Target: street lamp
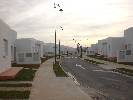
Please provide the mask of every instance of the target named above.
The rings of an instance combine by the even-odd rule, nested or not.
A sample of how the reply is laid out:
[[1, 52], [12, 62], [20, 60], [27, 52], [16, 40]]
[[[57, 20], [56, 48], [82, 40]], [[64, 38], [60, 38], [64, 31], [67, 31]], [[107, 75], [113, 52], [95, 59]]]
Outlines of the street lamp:
[[55, 65], [56, 63], [56, 29], [55, 31]]
[[60, 39], [59, 41], [59, 60], [60, 58]]
[[[57, 62], [57, 58], [56, 60], [57, 54], [57, 47], [56, 44], [57, 46], [56, 41], [57, 43], [56, 39], [57, 35], [56, 36], [57, 31], [55, 29], [55, 64]], [[59, 59], [60, 57], [60, 39], [59, 41]], [[63, 30], [63, 27], [60, 26], [61, 30]]]
[[[62, 10], [60, 4], [58, 4], [54, 3], [54, 8], [59, 8], [59, 11], [62, 12], [63, 12], [63, 8]], [[55, 64], [57, 62], [56, 57], [57, 56], [56, 51], [56, 32], [57, 32], [55, 28]], [[59, 59], [60, 57], [60, 39], [59, 41]], [[64, 27], [60, 26], [61, 30], [63, 30], [63, 28]]]
[[63, 9], [60, 8], [61, 7], [60, 4], [58, 4], [54, 3], [54, 8], [60, 7], [59, 8], [60, 13], [61, 12], [63, 12]]
[[[82, 57], [83, 53], [82, 55], [83, 50], [82, 45], [79, 43], [77, 43], [77, 50], [78, 56], [80, 56], [82, 59]], [[73, 37], [73, 41], [75, 41], [75, 44], [77, 42]], [[81, 41], [81, 40], [80, 39], [80, 41]], [[80, 55], [79, 55], [79, 54], [80, 54]]]
[[[61, 7], [60, 4], [58, 4], [54, 3], [54, 8], [59, 8], [60, 13], [61, 12], [63, 12], [63, 9], [60, 8]], [[57, 56], [56, 51], [56, 28], [55, 31], [55, 64], [57, 62], [56, 57]], [[59, 42], [59, 59], [60, 57], [60, 40]], [[60, 26], [61, 30], [63, 30], [63, 28], [64, 27]]]

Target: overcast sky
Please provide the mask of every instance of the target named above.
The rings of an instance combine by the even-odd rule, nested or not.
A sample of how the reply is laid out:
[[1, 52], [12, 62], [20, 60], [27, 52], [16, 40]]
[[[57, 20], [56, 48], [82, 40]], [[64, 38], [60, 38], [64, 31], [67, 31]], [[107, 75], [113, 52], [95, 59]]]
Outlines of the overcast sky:
[[[54, 42], [54, 31], [56, 28], [57, 32], [57, 39], [61, 40], [62, 44], [71, 46], [75, 46], [75, 41], [74, 43], [73, 38], [85, 46], [89, 46], [90, 44], [98, 42], [96, 41], [107, 37], [114, 37], [123, 36], [123, 30], [129, 27], [133, 27], [133, 0], [0, 0], [0, 18], [4, 20], [7, 24], [16, 31], [18, 32], [18, 38], [28, 37], [32, 37], [41, 40], [45, 42]], [[54, 2], [59, 3], [61, 7], [64, 11], [62, 13], [58, 11], [60, 9], [58, 8], [54, 9]], [[59, 30], [61, 25], [64, 29], [63, 31]]]

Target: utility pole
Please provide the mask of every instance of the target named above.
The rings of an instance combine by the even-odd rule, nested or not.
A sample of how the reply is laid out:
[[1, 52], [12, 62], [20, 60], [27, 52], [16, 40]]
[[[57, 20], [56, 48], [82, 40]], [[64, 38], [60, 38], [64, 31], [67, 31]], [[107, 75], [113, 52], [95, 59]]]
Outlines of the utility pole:
[[55, 65], [56, 63], [56, 29], [55, 31]]
[[82, 46], [80, 46], [81, 52], [80, 56], [82, 59], [82, 53], [83, 49], [82, 51]]
[[60, 58], [60, 39], [59, 41], [59, 60]]

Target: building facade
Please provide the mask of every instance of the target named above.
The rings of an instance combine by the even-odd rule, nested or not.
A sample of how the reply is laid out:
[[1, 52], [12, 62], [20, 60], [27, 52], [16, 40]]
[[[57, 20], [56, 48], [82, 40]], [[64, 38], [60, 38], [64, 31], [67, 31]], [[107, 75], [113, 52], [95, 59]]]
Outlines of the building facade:
[[17, 33], [11, 29], [10, 28], [6, 23], [1, 20], [0, 21], [0, 73], [5, 71], [11, 67], [11, 62], [13, 58], [14, 60], [14, 55], [13, 57], [14, 52], [13, 48], [14, 46], [14, 42], [16, 39]]
[[102, 56], [107, 57], [107, 43], [106, 39], [102, 39], [104, 40], [98, 40], [98, 54]]
[[41, 59], [40, 46], [42, 44], [39, 44], [38, 40], [31, 38], [20, 38], [22, 39], [17, 39], [15, 44], [16, 46], [16, 63], [19, 64], [40, 64], [41, 63]]
[[107, 58], [111, 60], [116, 59], [117, 59], [117, 55], [118, 51], [124, 48], [125, 39], [122, 37], [110, 37], [106, 39], [107, 45]]
[[132, 27], [130, 28], [129, 28], [125, 30], [124, 31], [124, 36], [125, 42], [124, 46], [125, 48], [120, 50], [118, 53], [118, 57], [117, 62], [122, 63], [133, 63], [133, 27]]

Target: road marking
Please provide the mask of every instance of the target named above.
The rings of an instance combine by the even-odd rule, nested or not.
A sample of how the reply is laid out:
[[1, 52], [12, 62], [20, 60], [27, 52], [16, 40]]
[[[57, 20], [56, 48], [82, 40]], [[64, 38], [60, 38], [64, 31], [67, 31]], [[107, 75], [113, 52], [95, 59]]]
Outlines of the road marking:
[[76, 64], [76, 67], [81, 67], [79, 68], [85, 69], [85, 68], [81, 66], [83, 65]]
[[92, 71], [99, 72], [109, 72], [113, 73], [113, 71], [109, 71], [105, 70], [107, 71], [103, 70], [94, 70]]
[[102, 72], [105, 70], [92, 70], [97, 72], [99, 71]]
[[75, 84], [80, 85], [80, 84], [76, 79], [74, 80]]
[[73, 80], [76, 85], [80, 85], [80, 84], [74, 76], [69, 72], [67, 72], [67, 74], [72, 80], [73, 78]]
[[73, 80], [74, 76], [69, 72], [67, 72], [68, 76], [70, 76]]

